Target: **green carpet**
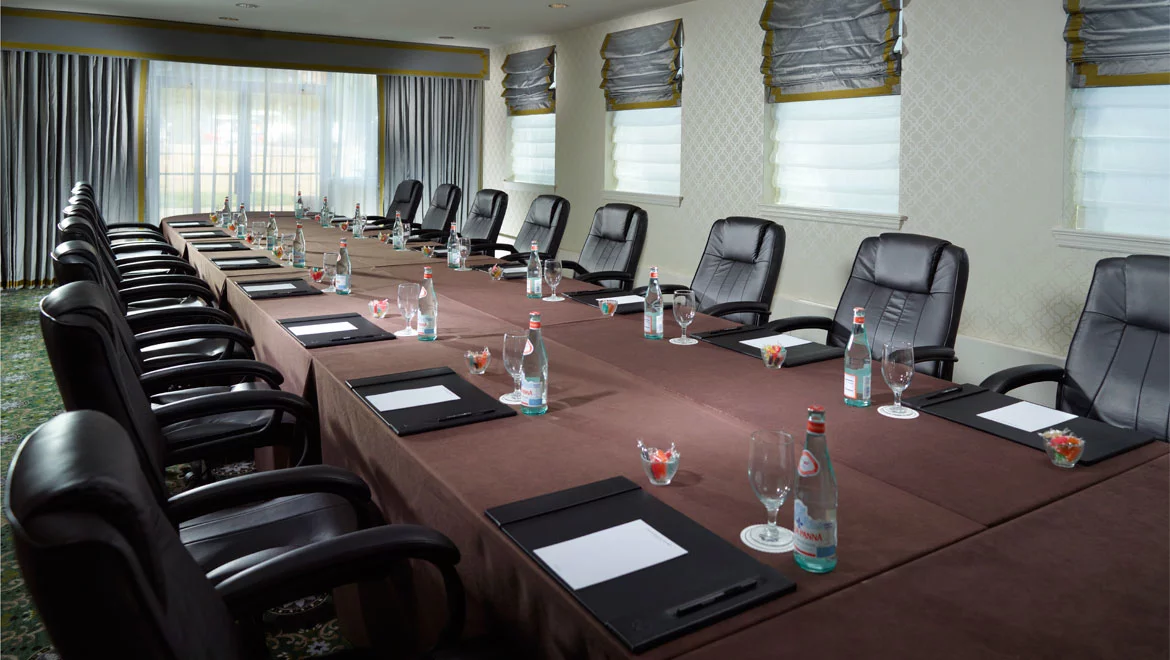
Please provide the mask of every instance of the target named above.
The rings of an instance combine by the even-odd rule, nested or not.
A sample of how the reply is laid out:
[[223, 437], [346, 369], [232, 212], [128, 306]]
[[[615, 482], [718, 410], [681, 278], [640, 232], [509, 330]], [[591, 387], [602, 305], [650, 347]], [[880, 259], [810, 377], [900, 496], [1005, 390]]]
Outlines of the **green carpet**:
[[[40, 334], [38, 305], [48, 288], [16, 291], [0, 291], [0, 471], [5, 491], [9, 462], [20, 441], [39, 425], [63, 410]], [[0, 514], [0, 660], [54, 660], [59, 657], [54, 651], [24, 585], [12, 548], [11, 530]], [[267, 642], [273, 658], [286, 659], [323, 655], [348, 646], [342, 637], [328, 597], [321, 596], [302, 600], [270, 612], [266, 619], [271, 623]], [[118, 657], [116, 650], [111, 650], [110, 657]], [[181, 469], [175, 469], [172, 476], [180, 475]]]

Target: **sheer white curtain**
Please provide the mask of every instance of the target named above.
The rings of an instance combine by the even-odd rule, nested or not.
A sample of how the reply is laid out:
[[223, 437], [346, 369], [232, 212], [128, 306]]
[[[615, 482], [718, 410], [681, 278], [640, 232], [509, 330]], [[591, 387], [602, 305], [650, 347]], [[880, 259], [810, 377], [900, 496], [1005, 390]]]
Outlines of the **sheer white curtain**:
[[222, 207], [224, 197], [230, 197], [233, 209], [243, 202], [251, 211], [291, 210], [299, 190], [312, 208], [319, 207], [321, 195], [329, 195], [333, 208], [348, 209], [357, 201], [368, 209], [377, 209], [377, 118], [376, 77], [369, 75], [232, 67], [172, 62], [152, 62], [148, 74], [148, 160], [147, 193], [148, 217], [155, 219], [183, 213], [205, 212]]
[[1170, 86], [1148, 86], [1083, 88], [1072, 90], [1074, 117], [1072, 126], [1074, 194], [1078, 228], [1090, 231], [1170, 237]]
[[612, 174], [617, 191], [680, 196], [681, 173], [682, 107], [612, 111]]
[[890, 214], [897, 214], [899, 197], [900, 117], [900, 95], [781, 103], [773, 104], [773, 183], [776, 204]]
[[510, 116], [509, 121], [511, 155], [512, 181], [548, 185], [555, 185], [556, 117], [555, 112], [544, 114]]

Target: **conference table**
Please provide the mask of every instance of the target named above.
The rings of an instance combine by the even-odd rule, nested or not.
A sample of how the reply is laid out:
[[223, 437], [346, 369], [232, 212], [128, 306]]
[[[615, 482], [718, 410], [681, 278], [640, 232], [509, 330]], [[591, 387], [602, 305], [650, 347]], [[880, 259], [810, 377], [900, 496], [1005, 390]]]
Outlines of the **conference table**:
[[[346, 467], [365, 479], [388, 522], [426, 524], [449, 536], [463, 553], [459, 571], [467, 589], [469, 630], [504, 630], [530, 643], [533, 656], [549, 658], [774, 658], [805, 653], [826, 657], [1166, 657], [1170, 649], [1170, 491], [1166, 442], [1155, 442], [1090, 466], [1057, 469], [1042, 452], [933, 416], [895, 421], [874, 410], [893, 398], [878, 376], [874, 381], [874, 406], [859, 410], [843, 404], [839, 359], [770, 371], [758, 360], [712, 345], [678, 346], [642, 338], [640, 314], [604, 318], [595, 308], [569, 300], [555, 303], [526, 299], [523, 280], [494, 281], [483, 271], [457, 272], [417, 251], [396, 251], [376, 240], [348, 240], [354, 268], [351, 294], [253, 300], [238, 285], [256, 279], [309, 276], [303, 268], [221, 272], [209, 259], [246, 254], [199, 252], [170, 222], [204, 217], [179, 215], [163, 222], [165, 237], [190, 261], [256, 343], [256, 356], [284, 373], [284, 389], [305, 396], [319, 408], [323, 462]], [[665, 503], [796, 583], [796, 591], [634, 655], [484, 515], [489, 508], [616, 476], [628, 477]], [[790, 554], [760, 554], [739, 542], [740, 531], [766, 517], [747, 480], [748, 437], [756, 429], [784, 429], [802, 439], [807, 406], [825, 406], [828, 444], [839, 487], [839, 564], [831, 574], [815, 575], [798, 570]], [[523, 330], [532, 310], [541, 312], [549, 366], [549, 411], [400, 437], [345, 384], [349, 380], [441, 366], [449, 366], [492, 397], [512, 391], [500, 354], [502, 333]], [[356, 312], [390, 332], [403, 328], [402, 317], [371, 318], [367, 302], [388, 297], [394, 306], [398, 284], [422, 281], [423, 265], [432, 265], [439, 304], [438, 341], [421, 343], [415, 337], [307, 350], [277, 322], [290, 317]], [[672, 485], [653, 487], [645, 478], [635, 443], [677, 445], [682, 458]], [[305, 223], [309, 264], [314, 265], [348, 233]], [[488, 346], [494, 357], [486, 375], [468, 376], [464, 351]], [[950, 383], [916, 373], [908, 395], [940, 390]], [[698, 314], [691, 332], [735, 327], [731, 322]], [[565, 279], [558, 292], [596, 289], [590, 284]], [[293, 231], [292, 214], [276, 214], [282, 231]], [[791, 501], [781, 509], [780, 522], [791, 527]]]

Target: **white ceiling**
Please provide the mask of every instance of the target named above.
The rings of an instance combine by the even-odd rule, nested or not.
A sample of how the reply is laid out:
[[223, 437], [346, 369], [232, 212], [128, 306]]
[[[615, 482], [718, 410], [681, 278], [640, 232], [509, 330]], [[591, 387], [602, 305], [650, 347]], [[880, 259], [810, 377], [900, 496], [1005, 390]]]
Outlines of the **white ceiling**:
[[[259, 29], [469, 46], [487, 46], [507, 44], [529, 36], [555, 33], [678, 3], [682, 0], [562, 0], [569, 8], [553, 9], [547, 6], [556, 0], [247, 0], [260, 6], [256, 9], [238, 8], [235, 0], [3, 0], [4, 6], [158, 19]], [[219, 20], [220, 16], [237, 17], [238, 23]], [[439, 40], [440, 35], [454, 36], [455, 40]], [[489, 26], [490, 30], [473, 30], [480, 25]]]

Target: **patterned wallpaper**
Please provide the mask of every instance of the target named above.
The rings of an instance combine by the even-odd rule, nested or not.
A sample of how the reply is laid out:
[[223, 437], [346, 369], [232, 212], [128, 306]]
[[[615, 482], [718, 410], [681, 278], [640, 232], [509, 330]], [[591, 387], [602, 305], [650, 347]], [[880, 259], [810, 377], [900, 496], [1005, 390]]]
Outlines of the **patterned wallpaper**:
[[[1056, 247], [1049, 229], [1063, 224], [1066, 160], [1063, 10], [1059, 2], [996, 0], [968, 3], [947, 0], [916, 0], [906, 9], [907, 47], [903, 80], [901, 211], [908, 219], [902, 230], [945, 238], [969, 250], [971, 274], [960, 332], [971, 337], [1056, 355], [1064, 355], [1081, 309], [1095, 262], [1107, 253]], [[701, 0], [556, 35], [532, 39], [491, 51], [492, 79], [486, 86], [484, 185], [504, 188], [506, 124], [499, 69], [505, 54], [555, 43], [558, 49], [558, 100], [557, 193], [569, 199], [573, 209], [563, 248], [579, 250], [601, 197], [604, 168], [605, 112], [600, 88], [600, 45], [607, 32], [682, 17], [686, 32], [683, 104], [683, 202], [680, 208], [646, 205], [651, 224], [641, 266], [691, 274], [713, 220], [731, 215], [755, 215], [763, 194], [767, 114], [759, 68], [762, 33], [758, 26], [761, 0]], [[834, 306], [845, 283], [859, 240], [880, 230], [812, 221], [787, 221], [787, 249], [778, 286], [779, 296]], [[511, 191], [506, 234], [516, 230], [535, 194]]]

